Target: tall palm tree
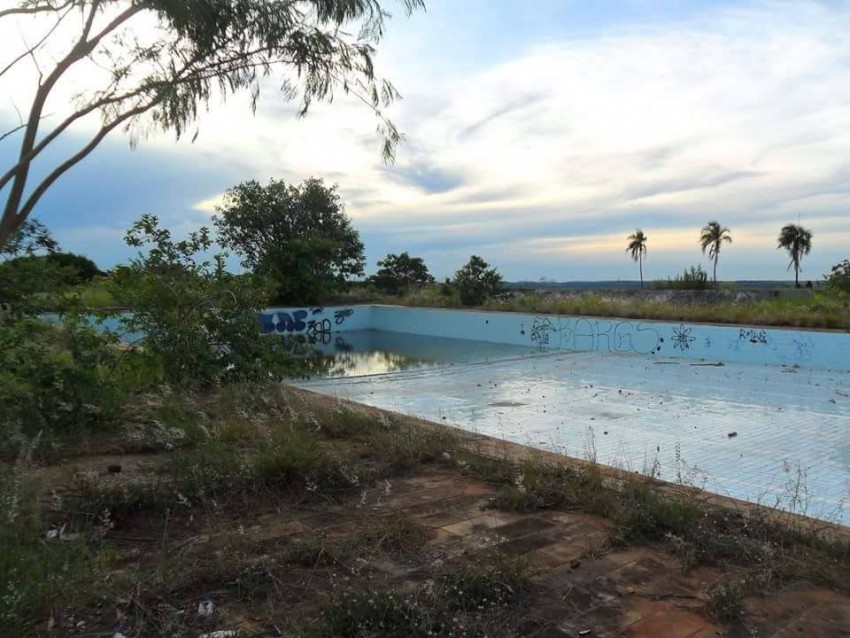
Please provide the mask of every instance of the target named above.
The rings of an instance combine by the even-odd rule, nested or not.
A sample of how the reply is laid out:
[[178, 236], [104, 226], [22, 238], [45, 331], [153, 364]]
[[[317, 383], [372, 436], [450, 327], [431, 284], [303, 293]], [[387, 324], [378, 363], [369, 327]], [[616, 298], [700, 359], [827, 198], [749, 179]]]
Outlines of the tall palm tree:
[[789, 270], [793, 267], [795, 270], [795, 286], [799, 289], [799, 273], [801, 269], [800, 265], [804, 255], [808, 255], [811, 250], [813, 236], [811, 232], [800, 225], [794, 224], [787, 224], [781, 230], [778, 240], [778, 244], [777, 248], [783, 248], [787, 250], [790, 256]]
[[633, 260], [639, 263], [640, 279], [640, 288], [643, 289], [642, 261], [647, 252], [647, 237], [641, 229], [636, 229], [635, 233], [631, 234], [627, 238], [629, 242], [626, 252], [630, 254]]
[[716, 286], [717, 280], [717, 265], [720, 249], [723, 242], [732, 243], [731, 231], [728, 227], [723, 227], [716, 221], [710, 221], [702, 229], [700, 239], [701, 250], [704, 254], [708, 248], [709, 259], [713, 262], [713, 280]]

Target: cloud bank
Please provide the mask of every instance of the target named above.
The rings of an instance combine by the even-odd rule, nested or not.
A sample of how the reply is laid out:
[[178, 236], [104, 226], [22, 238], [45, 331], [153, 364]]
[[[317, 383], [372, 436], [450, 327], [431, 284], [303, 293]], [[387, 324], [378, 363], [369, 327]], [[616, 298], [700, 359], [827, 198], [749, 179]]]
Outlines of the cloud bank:
[[[687, 16], [632, 20], [578, 35], [540, 25], [524, 30], [521, 44], [512, 42], [501, 59], [493, 53], [477, 64], [452, 45], [443, 56], [433, 39], [438, 25], [450, 24], [451, 4], [439, 0], [409, 22], [396, 20], [380, 57], [406, 98], [391, 113], [407, 136], [395, 166], [380, 163], [372, 116], [360, 105], [345, 99], [316, 107], [306, 119], [295, 119], [293, 107], [265, 94], [255, 118], [248, 114], [245, 97], [217, 106], [202, 119], [199, 140], [192, 146], [162, 137], [148, 141], [137, 153], [165, 153], [176, 162], [216, 166], [209, 178], [173, 194], [173, 210], [208, 214], [223, 190], [242, 179], [301, 179], [314, 174], [337, 184], [366, 243], [371, 265], [387, 252], [407, 250], [425, 256], [438, 276], [449, 275], [474, 252], [501, 268], [508, 278], [604, 279], [635, 278], [635, 270], [625, 254], [625, 236], [640, 226], [649, 235], [648, 277], [665, 277], [702, 260], [697, 241], [700, 226], [715, 218], [731, 228], [736, 241], [721, 254], [721, 278], [783, 278], [787, 259], [775, 246], [780, 226], [799, 220], [814, 231], [814, 251], [804, 263], [805, 277], [817, 278], [847, 254], [850, 162], [850, 41], [841, 36], [850, 26], [849, 9], [816, 2], [771, 2], [703, 9]], [[485, 22], [494, 47], [511, 25]]]

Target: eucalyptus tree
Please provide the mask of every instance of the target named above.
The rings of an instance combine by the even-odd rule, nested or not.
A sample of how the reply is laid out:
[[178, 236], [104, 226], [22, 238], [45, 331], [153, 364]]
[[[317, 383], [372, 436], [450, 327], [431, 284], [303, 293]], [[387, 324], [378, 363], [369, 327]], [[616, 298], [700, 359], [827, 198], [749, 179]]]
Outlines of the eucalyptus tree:
[[636, 231], [627, 237], [628, 243], [626, 251], [635, 262], [639, 263], [640, 281], [640, 287], [643, 288], [642, 262], [647, 253], [647, 237], [641, 229], [636, 229]]
[[793, 267], [795, 271], [795, 287], [799, 287], [799, 274], [801, 270], [801, 264], [803, 256], [807, 255], [811, 252], [813, 234], [809, 230], [798, 224], [787, 224], [781, 230], [778, 240], [778, 249], [783, 248], [789, 253], [790, 259], [788, 270]]
[[[384, 34], [388, 14], [382, 5], [389, 0], [19, 0], [0, 0], [0, 32], [26, 36], [27, 42], [0, 64], [1, 93], [14, 100], [20, 122], [0, 134], [0, 141], [19, 145], [11, 164], [0, 168], [0, 248], [24, 224], [43, 195], [61, 176], [86, 157], [116, 128], [131, 133], [131, 144], [153, 130], [172, 131], [178, 138], [187, 134], [211, 100], [246, 91], [255, 110], [265, 79], [281, 88], [282, 99], [299, 103], [299, 114], [304, 115], [314, 101], [330, 101], [336, 91], [354, 95], [376, 114], [385, 158], [391, 159], [401, 136], [382, 110], [399, 96], [393, 85], [376, 77], [373, 61], [375, 48]], [[65, 132], [84, 137], [79, 146], [65, 154], [56, 142]], [[424, 7], [423, 0], [397, 0], [408, 13]], [[44, 163], [32, 170], [38, 159]]]
[[720, 250], [723, 243], [732, 243], [732, 238], [730, 229], [722, 226], [716, 221], [710, 221], [702, 229], [700, 237], [700, 244], [703, 254], [708, 250], [709, 261], [713, 262], [713, 280], [716, 285], [717, 282], [717, 266]]

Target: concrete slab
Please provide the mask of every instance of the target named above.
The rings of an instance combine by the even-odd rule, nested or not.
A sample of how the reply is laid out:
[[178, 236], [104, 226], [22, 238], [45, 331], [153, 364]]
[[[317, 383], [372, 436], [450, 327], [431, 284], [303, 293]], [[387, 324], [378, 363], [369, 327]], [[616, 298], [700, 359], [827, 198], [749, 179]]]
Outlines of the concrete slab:
[[312, 390], [451, 425], [468, 430], [633, 471], [653, 473], [665, 480], [694, 485], [717, 493], [850, 525], [850, 513], [843, 507], [850, 497], [850, 373], [786, 366], [772, 366], [673, 359], [611, 353], [556, 353], [524, 358], [362, 377], [320, 380], [298, 384]]

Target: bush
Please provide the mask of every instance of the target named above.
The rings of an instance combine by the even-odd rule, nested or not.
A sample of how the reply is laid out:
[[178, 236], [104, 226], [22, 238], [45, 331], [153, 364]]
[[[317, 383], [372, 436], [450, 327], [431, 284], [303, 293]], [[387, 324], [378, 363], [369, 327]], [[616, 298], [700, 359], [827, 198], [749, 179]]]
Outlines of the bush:
[[669, 279], [666, 281], [657, 281], [653, 283], [653, 288], [657, 289], [682, 290], [706, 290], [714, 287], [709, 278], [707, 271], [703, 270], [700, 264], [684, 270], [682, 275], [678, 275], [673, 279]]
[[43, 430], [68, 434], [109, 423], [114, 419], [124, 402], [126, 394], [114, 375], [119, 353], [114, 348], [115, 336], [92, 328], [81, 315], [71, 313], [64, 315], [55, 326], [34, 318], [13, 318], [0, 323], [0, 423], [6, 444], [15, 438], [15, 433], [33, 436]]
[[831, 291], [838, 294], [845, 295], [850, 294], [850, 260], [845, 260], [833, 266], [830, 273], [825, 276], [825, 285]]
[[147, 252], [116, 270], [110, 289], [118, 304], [133, 309], [133, 314], [121, 316], [125, 331], [144, 333], [142, 354], [163, 372], [163, 381], [179, 385], [207, 385], [233, 380], [257, 380], [282, 375], [292, 367], [292, 359], [275, 350], [278, 342], [262, 335], [258, 315], [268, 297], [268, 288], [253, 275], [233, 275], [224, 270], [225, 255], [216, 254], [211, 261], [201, 259], [200, 255], [210, 250], [212, 243], [207, 229], [203, 228], [181, 241], [173, 241], [168, 230], [161, 229], [155, 216], [145, 215], [127, 232], [126, 241], [132, 247], [149, 247]]
[[483, 259], [478, 256], [473, 255], [468, 263], [455, 273], [454, 286], [458, 292], [460, 300], [463, 305], [474, 306], [481, 305], [489, 298], [499, 294], [502, 288], [502, 277], [495, 268], [491, 268]]

